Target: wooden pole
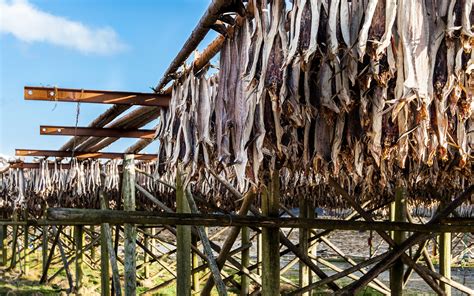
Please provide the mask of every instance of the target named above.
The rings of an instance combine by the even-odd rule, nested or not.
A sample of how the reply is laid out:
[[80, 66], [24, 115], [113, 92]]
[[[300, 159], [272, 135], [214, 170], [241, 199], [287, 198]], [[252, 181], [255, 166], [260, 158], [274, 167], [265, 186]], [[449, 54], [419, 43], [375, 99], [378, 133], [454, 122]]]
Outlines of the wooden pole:
[[[177, 279], [176, 294], [185, 296], [187, 295], [191, 295], [191, 226], [177, 225]], [[176, 205], [178, 213], [190, 213], [189, 205], [186, 199], [181, 177], [179, 169], [177, 170], [176, 181]]]
[[[198, 293], [200, 289], [200, 276], [198, 272], [194, 272], [193, 274], [192, 272], [192, 289], [194, 293]], [[193, 270], [199, 266], [199, 256], [196, 252], [192, 252], [192, 270]], [[192, 243], [195, 249], [198, 247], [198, 238], [196, 237], [192, 237]]]
[[5, 266], [7, 261], [7, 253], [6, 244], [7, 230], [7, 226], [5, 225], [1, 226], [0, 227], [0, 266]]
[[[405, 222], [406, 219], [405, 194], [404, 188], [398, 186], [395, 190], [395, 199], [390, 206], [390, 220], [396, 222]], [[400, 257], [395, 262], [390, 270], [390, 290], [393, 295], [402, 295], [403, 289], [404, 263]], [[392, 231], [392, 238], [397, 246], [401, 244], [404, 240], [405, 236], [404, 232], [398, 231]]]
[[83, 250], [84, 234], [84, 230], [82, 225], [78, 225], [74, 227], [75, 252], [75, 271], [76, 275], [75, 282], [75, 287], [77, 295], [82, 295], [83, 291], [83, 264], [84, 258], [82, 248]]
[[[439, 273], [446, 278], [450, 280], [451, 278], [451, 233], [442, 233], [439, 237]], [[440, 283], [441, 289], [447, 294], [445, 295], [450, 296], [452, 292], [451, 290], [451, 286], [442, 282]], [[444, 203], [441, 204], [444, 206]]]
[[[241, 278], [241, 290], [240, 294], [241, 296], [245, 296], [249, 294], [249, 288], [250, 280], [248, 276], [242, 273]], [[242, 250], [241, 257], [241, 264], [243, 268], [248, 269], [250, 264], [250, 248], [246, 248]], [[250, 237], [249, 228], [247, 227], [242, 227], [241, 232], [241, 245], [245, 245], [250, 243]]]
[[[149, 256], [145, 251], [144, 254], [144, 258], [143, 256], [144, 266], [144, 274], [145, 278], [149, 278], [150, 276], [149, 260]], [[150, 229], [145, 229], [144, 232], [144, 246], [149, 249], [151, 249], [150, 246], [150, 240], [149, 236], [151, 232]]]
[[[309, 267], [300, 261], [299, 264], [299, 283], [300, 287], [304, 287], [309, 285], [310, 281], [311, 273]], [[299, 247], [303, 253], [309, 256], [309, 238], [310, 230], [306, 229], [299, 229]], [[299, 218], [308, 218], [308, 208], [309, 210], [307, 199], [303, 196], [299, 196]], [[311, 292], [308, 292], [301, 295], [309, 296]]]
[[100, 251], [101, 259], [100, 263], [101, 269], [101, 296], [109, 296], [110, 294], [110, 288], [109, 269], [108, 252], [107, 241], [107, 237], [105, 231], [105, 226], [106, 225], [102, 224], [100, 229], [101, 231], [101, 240]]
[[48, 259], [48, 245], [49, 227], [47, 226], [43, 226], [42, 229], [42, 252], [42, 263], [43, 271], [45, 267]]
[[[280, 244], [280, 237], [279, 228], [272, 228], [264, 227], [262, 230], [262, 248], [265, 250], [262, 255], [262, 269], [263, 273], [262, 286], [262, 295], [267, 296], [280, 295], [280, 258], [279, 254]], [[279, 172], [278, 170], [271, 172], [271, 179], [269, 188], [263, 190], [262, 197], [262, 212], [264, 216], [274, 217], [278, 217], [279, 211], [280, 195]]]
[[[124, 276], [125, 286], [125, 295], [128, 296], [136, 295], [136, 239], [137, 235], [136, 230], [136, 225], [127, 223], [124, 226], [124, 242], [125, 264]], [[135, 211], [135, 177], [134, 154], [127, 154], [124, 156], [123, 169], [122, 191], [124, 210], [127, 211]]]

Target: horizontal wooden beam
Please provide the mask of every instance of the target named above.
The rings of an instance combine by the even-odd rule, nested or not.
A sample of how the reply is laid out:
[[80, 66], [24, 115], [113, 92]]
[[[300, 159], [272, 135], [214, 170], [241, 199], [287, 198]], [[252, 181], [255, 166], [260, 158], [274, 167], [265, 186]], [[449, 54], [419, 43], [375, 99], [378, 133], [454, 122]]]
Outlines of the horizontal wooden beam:
[[329, 219], [311, 219], [276, 217], [264, 217], [212, 214], [197, 214], [159, 213], [155, 212], [104, 210], [86, 209], [54, 208], [49, 208], [47, 214], [48, 220], [64, 223], [80, 223], [93, 225], [102, 223], [119, 224], [129, 223], [133, 224], [178, 225], [219, 226], [221, 227], [234, 226], [295, 228], [318, 229], [361, 230], [402, 231], [431, 233], [444, 232], [474, 232], [474, 225], [453, 225], [433, 224], [429, 225], [408, 223], [404, 222], [391, 222], [379, 221], [375, 222], [357, 221], [352, 221]]
[[[64, 158], [73, 156], [79, 159], [97, 158], [110, 159], [121, 159], [124, 157], [124, 153], [102, 152], [95, 152], [75, 151], [74, 153], [71, 151], [62, 151], [48, 150], [16, 149], [15, 154], [17, 156], [21, 156], [52, 157], [59, 157]], [[155, 154], [135, 154], [135, 160], [155, 160], [158, 156]]]
[[127, 138], [154, 139], [155, 130], [147, 129], [130, 129], [108, 128], [83, 127], [59, 126], [52, 126], [40, 125], [40, 135], [51, 135], [74, 136], [81, 136], [104, 137]]
[[170, 95], [165, 94], [147, 93], [131, 92], [113, 91], [93, 90], [75, 89], [62, 88], [40, 87], [25, 86], [24, 91], [24, 96], [25, 100], [57, 101], [66, 102], [96, 103], [103, 104], [133, 105], [152, 106], [167, 107], [171, 98]]

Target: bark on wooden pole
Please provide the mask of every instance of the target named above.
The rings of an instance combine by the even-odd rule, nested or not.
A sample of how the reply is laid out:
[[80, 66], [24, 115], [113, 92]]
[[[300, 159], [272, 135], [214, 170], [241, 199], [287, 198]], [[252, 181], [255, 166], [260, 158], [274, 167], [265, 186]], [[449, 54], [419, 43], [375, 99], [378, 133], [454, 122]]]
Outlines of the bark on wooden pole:
[[[176, 294], [185, 296], [187, 295], [191, 295], [191, 226], [177, 225], [177, 277]], [[189, 205], [186, 199], [181, 177], [179, 169], [177, 170], [176, 181], [176, 205], [178, 213], [190, 213]]]
[[83, 274], [84, 276], [83, 268], [83, 264], [84, 258], [82, 248], [83, 250], [84, 234], [83, 225], [78, 225], [74, 227], [75, 252], [75, 275], [76, 273], [75, 282], [75, 287], [77, 295], [82, 295], [83, 291]]
[[[263, 274], [262, 285], [262, 295], [267, 296], [280, 295], [280, 258], [279, 254], [280, 244], [280, 239], [279, 228], [270, 228], [264, 227], [262, 230], [262, 248], [265, 250], [262, 255], [262, 270]], [[276, 170], [271, 173], [271, 180], [268, 189], [264, 189], [262, 195], [262, 212], [264, 216], [274, 217], [278, 217], [279, 211], [280, 195], [279, 172], [280, 171]]]
[[[390, 220], [396, 222], [405, 222], [406, 218], [405, 212], [405, 193], [404, 188], [398, 186], [395, 190], [395, 199], [392, 203], [390, 207]], [[402, 295], [403, 287], [404, 266], [403, 262], [401, 258], [398, 258], [395, 262], [390, 270], [390, 290], [393, 295]], [[396, 245], [400, 245], [404, 240], [405, 236], [404, 232], [398, 231], [392, 231], [392, 238]]]
[[[124, 226], [124, 244], [125, 262], [124, 279], [125, 289], [124, 291], [126, 296], [136, 295], [136, 225], [127, 223]], [[135, 176], [134, 155], [130, 154], [126, 154], [124, 157], [123, 170], [122, 191], [124, 210], [127, 211], [135, 211]]]

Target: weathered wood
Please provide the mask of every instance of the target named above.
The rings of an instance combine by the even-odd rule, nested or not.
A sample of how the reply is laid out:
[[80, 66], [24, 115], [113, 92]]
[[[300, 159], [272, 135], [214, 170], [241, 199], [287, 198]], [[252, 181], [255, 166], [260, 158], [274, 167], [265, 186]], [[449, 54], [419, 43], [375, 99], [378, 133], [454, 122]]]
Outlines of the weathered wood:
[[[264, 227], [262, 230], [262, 247], [265, 250], [262, 255], [262, 270], [263, 274], [262, 279], [262, 295], [267, 296], [276, 295], [280, 295], [280, 258], [279, 254], [280, 244], [279, 228], [272, 228]], [[278, 217], [280, 196], [279, 171], [276, 170], [271, 173], [271, 181], [267, 189], [264, 189], [261, 196], [261, 201], [262, 215], [270, 217]]]
[[[67, 259], [60, 236], [58, 234], [58, 239], [57, 244], [60, 251], [61, 259], [63, 263], [65, 271], [66, 271], [66, 275], [69, 285], [68, 293], [71, 293], [73, 290], [73, 281], [71, 273], [69, 269], [69, 265]], [[54, 233], [55, 232], [60, 235], [62, 227], [60, 225], [57, 231], [55, 226], [52, 227]]]
[[[310, 230], [306, 229], [299, 229], [299, 247], [301, 251], [308, 256], [310, 250], [309, 245], [309, 241]], [[300, 262], [299, 267], [299, 286], [304, 287], [310, 284], [311, 278], [311, 272], [309, 268], [304, 264]], [[299, 218], [308, 218], [309, 204], [304, 196], [299, 196]], [[310, 296], [310, 292], [302, 294], [305, 296]]]
[[[454, 232], [474, 232], [474, 225], [447, 225], [435, 223], [428, 226], [425, 224], [416, 224], [404, 222], [362, 221], [330, 219], [307, 219], [278, 217], [247, 216], [212, 214], [170, 213], [135, 211], [134, 212], [114, 210], [81, 209], [61, 208], [52, 208], [47, 211], [48, 217], [48, 221], [28, 221], [28, 225], [42, 225], [46, 224], [53, 225], [70, 225], [74, 224], [97, 225], [101, 223], [120, 224], [129, 223], [145, 225], [191, 225], [214, 226], [234, 226], [292, 228], [314, 228], [332, 230], [365, 230], [388, 231], [394, 230], [427, 233]], [[7, 225], [11, 225], [16, 223], [8, 222]]]
[[[29, 271], [29, 251], [28, 253], [29, 247], [29, 229], [28, 225], [24, 225], [26, 226], [23, 226], [24, 231], [23, 233], [24, 237], [23, 250], [23, 270], [25, 275], [28, 275]], [[25, 213], [26, 215], [26, 210]]]
[[75, 250], [75, 275], [76, 273], [75, 282], [75, 290], [78, 295], [82, 295], [84, 286], [83, 279], [84, 275], [83, 268], [83, 264], [84, 260], [83, 251], [84, 233], [82, 225], [78, 225], [74, 227]]
[[[226, 287], [222, 279], [220, 274], [220, 270], [216, 262], [209, 239], [207, 236], [203, 226], [197, 226], [198, 233], [202, 243], [207, 262], [213, 278], [216, 284], [216, 286], [219, 295], [227, 295]], [[199, 211], [192, 195], [189, 189], [185, 191], [187, 199], [191, 212], [195, 214], [199, 214]]]
[[162, 79], [159, 82], [155, 89], [158, 93], [172, 79], [172, 76], [178, 69], [186, 60], [189, 56], [197, 47], [202, 40], [206, 35], [217, 20], [222, 12], [223, 9], [228, 2], [229, 1], [223, 0], [214, 0], [210, 5], [205, 13], [200, 20], [196, 27], [191, 34], [175, 58], [171, 63], [163, 75]]
[[[222, 269], [225, 263], [229, 253], [234, 243], [237, 238], [240, 231], [240, 227], [232, 227], [228, 233], [221, 250], [216, 260], [219, 271]], [[237, 216], [246, 216], [253, 201], [255, 196], [255, 192], [252, 188], [244, 197], [242, 204], [238, 212]], [[214, 284], [214, 279], [210, 276], [205, 286], [202, 291], [201, 295], [209, 295]]]
[[48, 278], [47, 274], [53, 257], [54, 255], [54, 251], [59, 239], [59, 232], [57, 232], [54, 234], [54, 238], [52, 246], [50, 250], [49, 255], [46, 261], [46, 262], [43, 263], [42, 276], [40, 280], [40, 284], [42, 284], [46, 283]]
[[[176, 295], [191, 295], [191, 226], [177, 225], [177, 276]], [[189, 205], [185, 196], [185, 190], [183, 186], [181, 176], [179, 170], [178, 170], [176, 178], [176, 205], [178, 213], [189, 213], [190, 211]]]
[[[416, 233], [412, 235], [401, 244], [388, 253], [390, 254], [376, 265], [366, 274], [359, 280], [345, 287], [343, 293], [354, 293], [359, 289], [364, 286], [393, 263], [397, 259], [401, 256], [406, 255], [404, 252], [411, 246], [430, 238], [433, 235], [420, 233]], [[433, 217], [426, 225], [431, 225], [437, 223], [439, 223], [440, 219], [445, 218], [470, 197], [474, 191], [474, 185], [471, 185], [455, 199]], [[422, 273], [418, 272], [419, 267], [415, 262], [414, 266], [415, 270], [421, 275], [427, 274], [422, 269]], [[438, 289], [436, 292], [445, 295], [444, 291]], [[430, 284], [431, 288], [436, 288], [437, 284]], [[425, 276], [424, 279], [428, 282]], [[427, 272], [428, 269], [424, 268]]]
[[309, 285], [296, 290], [285, 295], [289, 296], [298, 295], [302, 295], [303, 293], [308, 292], [318, 287], [328, 284], [355, 272], [365, 267], [377, 262], [381, 260], [387, 256], [386, 253], [374, 257], [368, 260], [362, 262], [343, 271], [320, 280]]
[[[330, 178], [329, 183], [335, 190], [339, 194], [368, 222], [375, 223], [371, 215], [364, 210], [337, 182], [334, 179]], [[442, 293], [441, 289], [435, 281], [430, 277], [426, 274], [426, 270], [420, 266], [411, 258], [403, 252], [400, 252], [399, 255], [401, 255], [404, 262], [414, 269], [425, 281], [434, 290], [438, 293]], [[357, 290], [361, 288], [360, 284], [363, 280], [365, 285], [369, 283], [374, 278], [379, 274], [375, 275], [373, 269], [367, 273], [358, 281], [347, 286], [342, 290], [338, 293], [344, 294], [345, 293], [354, 294], [355, 292], [354, 288]], [[377, 229], [377, 233], [392, 247], [396, 247], [395, 243], [389, 235], [383, 231]], [[390, 222], [390, 224], [399, 223], [404, 223], [402, 222]]]
[[[120, 281], [120, 277], [118, 267], [116, 255], [112, 239], [112, 235], [110, 225], [107, 223], [101, 223], [101, 250], [106, 247], [106, 253], [110, 262], [109, 261], [112, 271], [112, 278], [114, 295], [121, 296], [122, 294]], [[101, 209], [105, 210], [108, 209], [108, 201], [107, 197], [104, 192], [100, 189], [99, 194]], [[100, 285], [108, 284], [108, 269], [101, 277], [107, 277], [107, 281]], [[105, 294], [109, 288], [109, 284], [108, 287], [101, 290], [105, 292], [100, 294]], [[107, 260], [106, 255], [101, 255], [101, 260]], [[105, 241], [105, 246], [102, 245]]]
[[7, 230], [7, 226], [5, 225], [1, 226], [0, 227], [0, 266], [5, 266], [7, 262], [7, 251], [6, 244]]
[[[249, 290], [250, 280], [248, 276], [246, 275], [241, 275], [241, 284], [240, 282], [241, 288], [240, 295], [245, 296], [249, 294]], [[246, 248], [242, 250], [241, 257], [241, 263], [244, 268], [248, 269], [250, 264], [250, 248]], [[242, 245], [246, 245], [250, 244], [250, 232], [248, 227], [242, 227], [241, 230], [241, 243]]]
[[[200, 290], [200, 276], [198, 272], [192, 272], [192, 287], [193, 293], [198, 293]], [[199, 265], [199, 256], [196, 252], [192, 252], [192, 270], [195, 270]], [[192, 237], [192, 243], [194, 248], [198, 248], [198, 241], [197, 237]]]
[[[404, 222], [406, 219], [406, 215], [405, 200], [406, 200], [404, 188], [398, 186], [395, 190], [395, 199], [392, 203], [390, 207], [390, 221]], [[392, 294], [396, 296], [400, 295], [401, 296], [403, 291], [403, 284], [404, 266], [403, 262], [400, 258], [395, 261], [390, 270], [390, 290]], [[392, 234], [392, 238], [396, 245], [400, 245], [403, 241], [405, 237], [405, 233], [398, 231], [394, 231]]]
[[[126, 296], [136, 295], [136, 240], [137, 234], [135, 225], [130, 223], [124, 223], [124, 254], [125, 258], [124, 281], [125, 281], [124, 292]], [[135, 174], [134, 155], [130, 154], [126, 154], [124, 158], [123, 167], [122, 192], [124, 211], [135, 211], [136, 206], [135, 203]]]
[[[143, 256], [144, 268], [144, 276], [145, 278], [149, 278], [150, 276], [150, 272], [149, 255], [145, 252]], [[150, 241], [149, 234], [151, 234], [151, 230], [149, 229], [145, 229], [144, 232], [144, 246], [148, 249], [150, 249]]]
[[101, 296], [109, 296], [110, 294], [110, 283], [108, 254], [107, 237], [105, 231], [105, 224], [102, 224], [100, 230], [101, 241], [100, 244], [100, 255], [101, 281]]
[[[450, 280], [451, 278], [451, 233], [442, 233], [439, 237], [439, 273], [447, 279]], [[446, 294], [447, 296], [451, 296], [452, 291], [450, 286], [442, 282], [441, 282], [440, 286]], [[443, 207], [443, 202], [442, 205]]]
[[49, 226], [42, 226], [42, 240], [41, 244], [42, 252], [42, 270], [44, 270], [46, 263], [48, 259], [48, 239], [49, 235], [48, 230], [49, 232]]

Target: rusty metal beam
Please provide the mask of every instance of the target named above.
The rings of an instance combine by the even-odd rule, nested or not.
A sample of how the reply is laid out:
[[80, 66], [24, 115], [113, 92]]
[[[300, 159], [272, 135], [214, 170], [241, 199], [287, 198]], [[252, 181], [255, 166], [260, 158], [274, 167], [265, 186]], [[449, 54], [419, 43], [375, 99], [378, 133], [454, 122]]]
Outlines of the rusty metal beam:
[[148, 139], [150, 140], [154, 138], [155, 131], [150, 129], [131, 129], [109, 128], [76, 127], [66, 126], [52, 126], [40, 125], [40, 135], [51, 135], [74, 136], [83, 136], [104, 137], [133, 138]]
[[24, 96], [25, 100], [59, 101], [66, 102], [96, 103], [105, 104], [132, 105], [155, 106], [165, 107], [169, 106], [170, 96], [165, 94], [131, 92], [111, 91], [93, 90], [75, 89], [25, 86], [24, 91]]
[[[92, 152], [78, 151], [74, 151], [74, 154], [69, 151], [41, 150], [25, 149], [16, 149], [15, 156], [22, 156], [53, 157], [71, 157], [73, 156], [79, 159], [95, 158], [112, 159], [121, 159], [124, 157], [124, 153], [100, 152]], [[155, 154], [136, 154], [134, 159], [141, 160], [155, 160], [158, 156]]]

